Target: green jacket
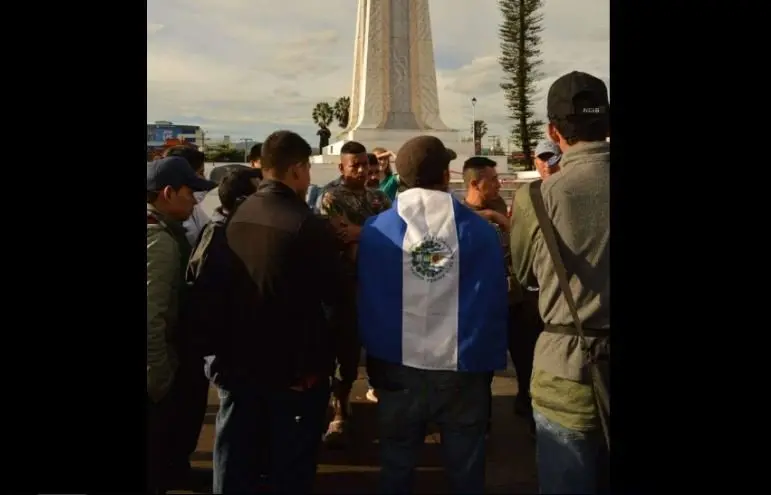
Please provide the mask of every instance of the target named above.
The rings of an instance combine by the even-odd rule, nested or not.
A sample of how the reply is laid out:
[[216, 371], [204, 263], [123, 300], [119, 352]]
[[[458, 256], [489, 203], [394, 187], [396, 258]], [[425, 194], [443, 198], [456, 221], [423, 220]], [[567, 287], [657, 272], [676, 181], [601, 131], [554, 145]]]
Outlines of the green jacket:
[[179, 361], [178, 352], [174, 344], [179, 316], [180, 301], [184, 287], [184, 273], [191, 248], [185, 236], [186, 231], [181, 223], [164, 216], [148, 204], [147, 241], [147, 392], [150, 399], [157, 402], [165, 396], [171, 386]]
[[388, 198], [392, 201], [395, 199], [398, 191], [399, 185], [398, 174], [393, 174], [382, 181], [379, 186], [380, 191], [384, 192]]
[[[592, 143], [579, 143], [563, 154], [560, 164], [560, 172], [544, 181], [541, 187], [545, 205], [560, 243], [560, 249], [584, 328], [605, 329], [610, 327], [609, 240], [609, 189], [610, 145], [604, 142]], [[578, 337], [544, 331], [539, 337], [535, 349], [530, 389], [534, 408], [549, 419], [572, 430], [589, 431], [598, 427], [596, 412], [592, 391], [585, 372], [585, 361]], [[573, 319], [558, 282], [551, 258], [545, 245], [529, 193], [530, 184], [525, 184], [517, 190], [514, 201], [510, 242], [514, 273], [521, 286], [539, 286], [539, 308], [545, 325], [573, 325]], [[608, 339], [588, 338], [592, 347], [609, 346]]]

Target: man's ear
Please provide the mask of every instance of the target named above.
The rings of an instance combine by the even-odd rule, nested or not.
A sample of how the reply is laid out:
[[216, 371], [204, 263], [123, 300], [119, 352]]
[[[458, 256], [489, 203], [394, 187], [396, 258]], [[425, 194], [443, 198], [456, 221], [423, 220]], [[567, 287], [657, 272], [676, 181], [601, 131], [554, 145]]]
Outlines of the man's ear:
[[547, 133], [550, 140], [556, 144], [559, 145], [560, 141], [560, 137], [559, 133], [556, 128], [556, 127], [553, 123], [549, 123], [547, 127]]
[[168, 201], [174, 197], [172, 196], [176, 194], [176, 191], [170, 186], [165, 186], [160, 192], [159, 196], [163, 197], [164, 200]]

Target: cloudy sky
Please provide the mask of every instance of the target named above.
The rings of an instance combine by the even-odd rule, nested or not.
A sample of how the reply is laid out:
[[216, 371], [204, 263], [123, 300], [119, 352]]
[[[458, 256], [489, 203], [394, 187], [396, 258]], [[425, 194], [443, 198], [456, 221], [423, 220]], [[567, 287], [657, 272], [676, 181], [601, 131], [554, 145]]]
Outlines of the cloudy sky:
[[[295, 130], [316, 146], [315, 127], [311, 118], [312, 107], [319, 101], [334, 102], [339, 96], [350, 96], [356, 0], [154, 0], [147, 5], [147, 122], [158, 120], [201, 125], [210, 137], [229, 135], [234, 139], [249, 138], [260, 140], [278, 128]], [[446, 125], [459, 129], [471, 128], [471, 96], [477, 97], [476, 116], [488, 122], [489, 135], [508, 136], [510, 127], [500, 87], [502, 73], [497, 60], [499, 53], [498, 27], [501, 19], [496, 0], [430, 0], [431, 16], [441, 112]], [[586, 71], [609, 81], [609, 0], [545, 0], [543, 12], [541, 99], [554, 78], [572, 70]], [[536, 104], [537, 114], [545, 113], [545, 100]]]

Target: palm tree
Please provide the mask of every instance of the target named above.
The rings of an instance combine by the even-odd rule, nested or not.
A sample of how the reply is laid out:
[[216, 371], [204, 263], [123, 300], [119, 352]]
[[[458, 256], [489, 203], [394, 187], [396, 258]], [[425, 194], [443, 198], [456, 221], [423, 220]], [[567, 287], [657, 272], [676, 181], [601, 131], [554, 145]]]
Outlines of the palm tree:
[[331, 131], [329, 131], [328, 127], [334, 119], [334, 112], [331, 106], [326, 102], [318, 102], [314, 108], [312, 114], [313, 121], [320, 127], [316, 134], [319, 136], [319, 147], [320, 153], [329, 143], [329, 138], [331, 135]]
[[349, 122], [350, 98], [345, 96], [338, 99], [335, 104], [333, 110], [334, 116], [338, 123], [339, 127], [344, 129], [348, 126]]
[[314, 108], [312, 114], [313, 121], [320, 127], [328, 127], [334, 119], [334, 112], [331, 106], [326, 102], [318, 102]]
[[[476, 135], [477, 139], [481, 141], [482, 138], [487, 134], [488, 130], [486, 122], [483, 120], [474, 120], [474, 126], [476, 129]], [[472, 126], [472, 134], [474, 130]]]
[[474, 144], [474, 154], [477, 155], [481, 154], [481, 145], [482, 139], [487, 132], [488, 131], [486, 122], [483, 120], [474, 120], [472, 127], [472, 133]]

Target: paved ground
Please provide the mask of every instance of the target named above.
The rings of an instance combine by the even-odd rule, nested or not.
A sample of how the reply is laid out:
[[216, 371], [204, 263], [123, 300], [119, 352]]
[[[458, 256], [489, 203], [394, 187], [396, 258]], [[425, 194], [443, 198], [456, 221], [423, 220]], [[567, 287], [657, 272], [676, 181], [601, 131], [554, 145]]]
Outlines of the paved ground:
[[[514, 494], [537, 493], [537, 483], [534, 460], [534, 445], [528, 434], [526, 423], [513, 414], [513, 399], [517, 392], [517, 385], [512, 373], [504, 372], [495, 378], [493, 385], [493, 424], [488, 446], [487, 483], [489, 493]], [[353, 390], [353, 414], [357, 417], [356, 442], [346, 451], [323, 451], [319, 468], [315, 492], [320, 494], [371, 493], [375, 491], [379, 468], [377, 436], [374, 425], [375, 405], [364, 399], [367, 388], [362, 369]], [[441, 465], [438, 433], [427, 435], [422, 457], [417, 471], [415, 493], [447, 493], [447, 485]], [[216, 392], [210, 390], [209, 407], [193, 462], [195, 467], [210, 471], [212, 455], [214, 420], [218, 402]]]

